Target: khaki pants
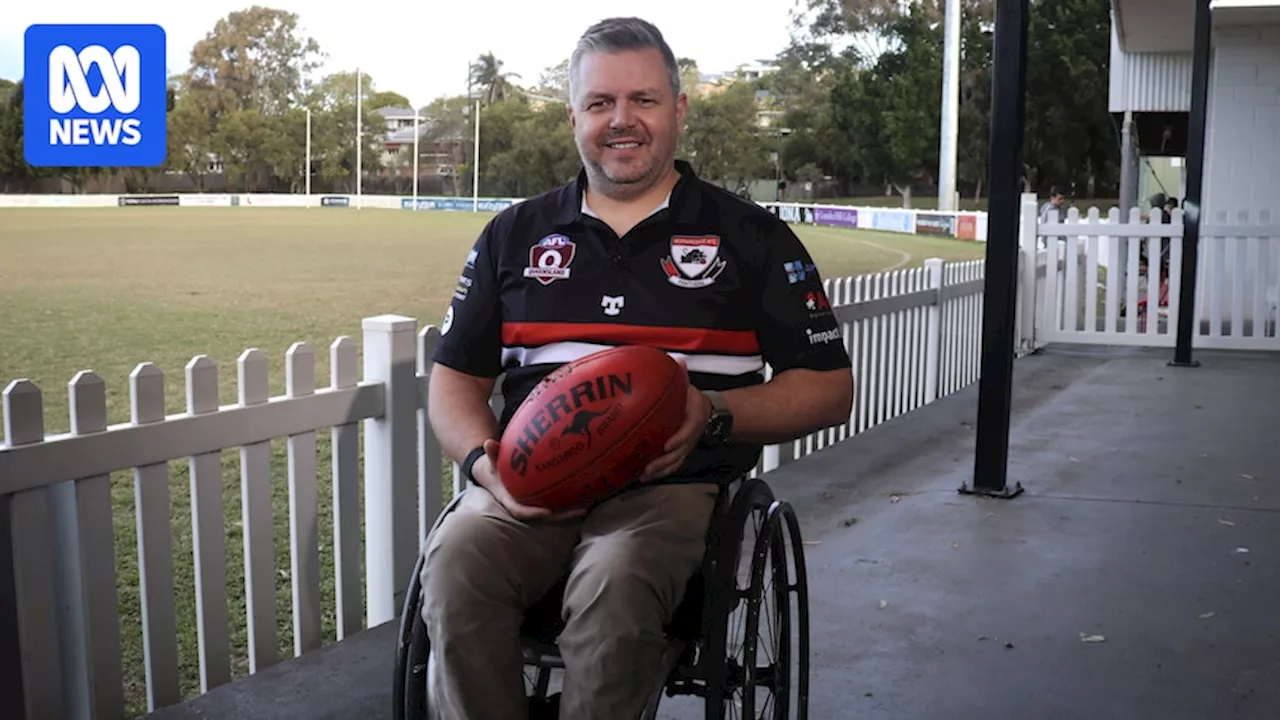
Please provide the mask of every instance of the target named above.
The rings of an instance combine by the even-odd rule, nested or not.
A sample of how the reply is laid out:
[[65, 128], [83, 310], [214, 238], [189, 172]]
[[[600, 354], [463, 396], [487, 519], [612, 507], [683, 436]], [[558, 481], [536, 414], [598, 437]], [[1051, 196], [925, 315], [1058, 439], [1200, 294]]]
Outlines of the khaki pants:
[[441, 720], [523, 720], [527, 713], [518, 631], [525, 611], [568, 574], [563, 610], [566, 626], [558, 641], [566, 665], [559, 717], [568, 720], [627, 720], [638, 716], [661, 680], [660, 659], [666, 643], [664, 629], [683, 596], [688, 581], [701, 562], [719, 487], [708, 484], [667, 484], [636, 489], [598, 505], [585, 517], [560, 524], [530, 524], [513, 519], [487, 491], [474, 486], [428, 538], [422, 580], [424, 592], [423, 613], [433, 655], [428, 686], [433, 715]]

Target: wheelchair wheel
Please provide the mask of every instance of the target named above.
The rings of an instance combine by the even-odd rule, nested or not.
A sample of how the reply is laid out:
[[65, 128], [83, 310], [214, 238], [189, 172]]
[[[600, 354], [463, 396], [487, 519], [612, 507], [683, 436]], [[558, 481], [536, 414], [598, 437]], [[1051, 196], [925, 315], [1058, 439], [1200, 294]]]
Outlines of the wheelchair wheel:
[[[393, 720], [424, 720], [428, 719], [427, 700], [428, 664], [430, 657], [430, 643], [426, 627], [421, 615], [421, 576], [425, 560], [425, 546], [420, 551], [406, 592], [398, 629], [396, 659], [393, 680], [392, 713]], [[452, 499], [439, 514], [432, 526], [432, 532], [460, 502], [462, 495], [458, 494]]]
[[421, 573], [426, 553], [420, 553], [406, 595], [400, 621], [395, 671], [393, 682], [393, 720], [427, 720], [427, 669], [430, 653], [430, 645], [426, 627], [421, 615]]
[[727, 718], [758, 718], [774, 720], [807, 719], [809, 686], [809, 628], [807, 579], [800, 531], [793, 509], [786, 501], [777, 501], [766, 482], [749, 478], [737, 493], [716, 545], [705, 640], [705, 655], [702, 659], [707, 720]]

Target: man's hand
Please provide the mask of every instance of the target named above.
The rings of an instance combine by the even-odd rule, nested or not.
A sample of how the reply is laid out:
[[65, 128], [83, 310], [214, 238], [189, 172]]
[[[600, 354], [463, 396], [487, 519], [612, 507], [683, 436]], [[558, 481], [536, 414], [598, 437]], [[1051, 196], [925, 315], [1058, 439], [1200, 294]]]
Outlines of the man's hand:
[[580, 517], [586, 514], [586, 509], [577, 509], [555, 512], [545, 508], [520, 504], [511, 495], [503, 483], [497, 471], [497, 459], [499, 444], [496, 440], [486, 439], [483, 445], [486, 455], [477, 460], [472, 469], [472, 475], [478, 485], [492, 495], [515, 519], [527, 522], [552, 522]]
[[712, 408], [709, 398], [687, 381], [687, 369], [684, 362], [679, 362], [686, 376], [686, 405], [684, 422], [663, 447], [663, 454], [651, 461], [639, 478], [640, 482], [648, 482], [669, 476], [679, 469], [702, 435], [712, 412]]

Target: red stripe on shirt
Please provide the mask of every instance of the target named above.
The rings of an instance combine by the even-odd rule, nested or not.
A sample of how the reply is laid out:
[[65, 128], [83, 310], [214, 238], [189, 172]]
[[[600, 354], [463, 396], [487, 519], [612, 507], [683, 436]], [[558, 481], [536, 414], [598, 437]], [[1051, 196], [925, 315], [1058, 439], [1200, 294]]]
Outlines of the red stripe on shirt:
[[760, 352], [758, 338], [754, 330], [726, 330], [596, 323], [519, 322], [502, 324], [502, 341], [505, 346], [518, 346], [531, 347], [557, 342], [577, 341], [617, 345], [644, 345], [672, 351], [752, 355]]

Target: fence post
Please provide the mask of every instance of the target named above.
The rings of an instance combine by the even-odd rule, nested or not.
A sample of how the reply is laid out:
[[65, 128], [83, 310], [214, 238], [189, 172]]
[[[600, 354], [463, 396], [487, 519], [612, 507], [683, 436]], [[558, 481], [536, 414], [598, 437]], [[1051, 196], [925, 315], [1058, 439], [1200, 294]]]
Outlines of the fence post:
[[1034, 351], [1036, 347], [1036, 333], [1038, 234], [1038, 199], [1035, 193], [1022, 193], [1019, 231], [1021, 258], [1019, 289], [1019, 341], [1020, 349], [1027, 352]]
[[940, 382], [943, 298], [942, 294], [945, 261], [938, 258], [929, 258], [924, 261], [927, 277], [928, 287], [935, 293], [933, 303], [927, 309], [928, 318], [925, 363], [925, 405], [938, 399]]
[[363, 341], [364, 381], [381, 383], [384, 396], [383, 416], [365, 420], [365, 522], [367, 626], [374, 627], [397, 617], [418, 552], [416, 483], [417, 455], [416, 320], [402, 316], [390, 314], [363, 319]]
[[[432, 428], [428, 412], [428, 390], [423, 390], [419, 396], [417, 414], [417, 433], [419, 450], [418, 465], [418, 540], [421, 544], [443, 508], [443, 477], [444, 457], [441, 445]], [[429, 378], [432, 365], [432, 357], [441, 335], [439, 328], [428, 324], [418, 335], [417, 360], [417, 377]]]

